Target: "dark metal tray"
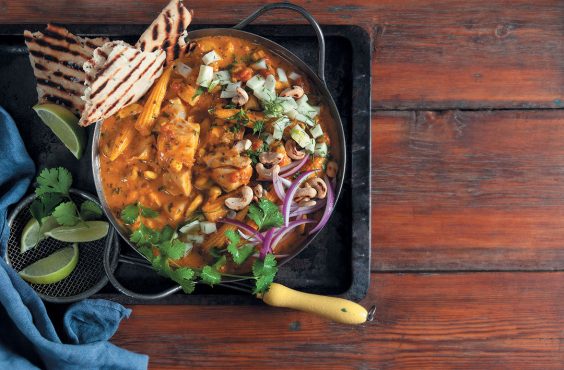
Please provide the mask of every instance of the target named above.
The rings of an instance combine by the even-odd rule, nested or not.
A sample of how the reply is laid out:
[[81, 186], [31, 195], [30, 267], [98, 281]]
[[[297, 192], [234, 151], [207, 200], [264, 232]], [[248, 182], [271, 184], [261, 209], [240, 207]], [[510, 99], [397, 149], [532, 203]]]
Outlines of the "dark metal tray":
[[[366, 294], [370, 281], [370, 104], [371, 43], [369, 35], [359, 27], [353, 26], [322, 26], [326, 40], [326, 75], [329, 89], [336, 102], [344, 125], [349, 160], [343, 191], [335, 212], [327, 226], [310, 246], [280, 270], [276, 281], [304, 292], [335, 295], [354, 300], [361, 300]], [[83, 158], [77, 161], [30, 109], [36, 102], [35, 82], [22, 35], [24, 29], [41, 30], [45, 25], [0, 25], [0, 103], [15, 119], [28, 151], [39, 168], [57, 166], [67, 167], [74, 175], [74, 187], [95, 193], [89, 156], [91, 141]], [[137, 301], [120, 294], [108, 285], [96, 296], [129, 304], [137, 303], [168, 304], [244, 304], [258, 301], [253, 297], [220, 287], [210, 288], [200, 285], [193, 295], [179, 293], [157, 301]], [[317, 60], [317, 42], [313, 31], [307, 26], [283, 25], [275, 26], [257, 25], [245, 29], [268, 38], [287, 48], [307, 63], [315, 67]], [[127, 288], [144, 293], [155, 293], [175, 284], [144, 268], [121, 264], [115, 275]], [[144, 31], [145, 25], [68, 25], [69, 29], [79, 35], [106, 35], [132, 42]], [[135, 252], [123, 247], [121, 253], [126, 254]], [[203, 25], [193, 25], [191, 29], [207, 28]], [[91, 139], [92, 127], [88, 132]]]

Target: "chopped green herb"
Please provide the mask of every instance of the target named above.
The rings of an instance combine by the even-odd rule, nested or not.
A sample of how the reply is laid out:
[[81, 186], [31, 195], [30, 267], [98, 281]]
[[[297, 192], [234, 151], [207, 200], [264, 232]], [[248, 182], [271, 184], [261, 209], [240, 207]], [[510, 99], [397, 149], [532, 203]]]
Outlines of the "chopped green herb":
[[200, 277], [203, 283], [207, 284], [211, 286], [218, 284], [221, 282], [221, 274], [215, 269], [211, 266], [205, 266], [202, 270], [200, 274]]
[[342, 307], [344, 308], [341, 308], [341, 311], [344, 312], [348, 312], [346, 308]]
[[256, 223], [260, 231], [263, 231], [272, 227], [278, 227], [283, 225], [284, 221], [282, 214], [279, 209], [277, 205], [271, 201], [265, 198], [261, 198], [258, 203], [254, 203], [249, 206], [248, 216]]
[[159, 232], [148, 227], [141, 223], [140, 227], [136, 230], [130, 235], [130, 240], [134, 243], [139, 246], [146, 246], [157, 245], [160, 239], [160, 234]]
[[138, 204], [131, 204], [129, 205], [128, 205], [122, 210], [120, 215], [122, 220], [125, 224], [134, 224], [137, 219], [139, 215], [139, 209]]
[[59, 193], [68, 196], [70, 187], [72, 183], [72, 176], [68, 170], [62, 167], [47, 169], [42, 170], [37, 179], [38, 186], [34, 192], [39, 196], [46, 193]]
[[158, 216], [159, 214], [158, 212], [149, 208], [139, 205], [141, 212], [141, 216], [148, 218], [154, 218]]
[[96, 219], [102, 216], [103, 213], [101, 208], [94, 202], [89, 200], [85, 200], [80, 206], [80, 217], [84, 220], [91, 220]]
[[254, 294], [261, 294], [266, 292], [269, 288], [273, 281], [276, 274], [278, 270], [277, 266], [277, 262], [274, 255], [269, 253], [266, 256], [264, 260], [256, 260], [253, 265], [252, 269], [253, 271], [253, 275], [256, 280], [255, 287], [253, 291]]
[[30, 212], [35, 219], [41, 224], [44, 217], [51, 215], [56, 206], [62, 202], [64, 198], [60, 193], [45, 193], [35, 198], [30, 207]]
[[186, 253], [187, 245], [176, 238], [172, 240], [163, 242], [159, 246], [159, 250], [163, 256], [167, 257], [173, 260], [181, 259]]
[[253, 127], [253, 134], [259, 136], [260, 136], [264, 127], [265, 122], [262, 120], [258, 120], [254, 122]]
[[213, 115], [215, 112], [215, 107], [212, 107], [208, 109], [208, 113], [211, 115]]
[[267, 101], [263, 101], [263, 108], [264, 114], [268, 117], [280, 117], [282, 116], [284, 112], [284, 108], [280, 100], [278, 99], [273, 99], [275, 100]]
[[213, 80], [208, 87], [207, 91], [210, 92], [221, 82], [218, 80]]
[[235, 104], [231, 103], [228, 104], [223, 107], [226, 109], [233, 109], [237, 107]]
[[234, 262], [239, 265], [246, 261], [249, 256], [254, 252], [255, 247], [250, 244], [246, 244], [240, 247], [239, 246], [241, 238], [236, 232], [232, 230], [225, 231], [225, 235], [230, 242], [227, 248], [228, 252], [230, 253], [232, 257]]
[[196, 90], [194, 95], [193, 95], [191, 99], [193, 100], [204, 93], [206, 90], [206, 88], [202, 86], [199, 86], [197, 90]]
[[69, 202], [64, 202], [60, 204], [56, 207], [52, 213], [56, 220], [60, 225], [67, 226], [73, 226], [77, 224], [81, 220], [76, 207], [75, 203], [71, 201], [67, 201]]

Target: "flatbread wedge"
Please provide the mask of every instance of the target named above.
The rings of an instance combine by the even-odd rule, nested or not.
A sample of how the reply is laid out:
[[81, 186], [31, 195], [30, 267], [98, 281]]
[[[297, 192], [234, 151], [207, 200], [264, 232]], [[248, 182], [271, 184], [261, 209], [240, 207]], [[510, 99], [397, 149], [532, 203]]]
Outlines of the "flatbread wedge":
[[86, 74], [86, 87], [84, 96], [85, 106], [79, 125], [86, 126], [109, 117], [124, 107], [139, 100], [149, 89], [157, 78], [161, 75], [166, 56], [165, 52], [161, 49], [150, 52], [144, 52], [122, 41], [114, 41], [105, 44], [94, 51], [93, 58], [85, 63], [83, 67]]
[[38, 102], [41, 104], [46, 103], [53, 103], [65, 106], [79, 116], [84, 107], [84, 102], [81, 98], [84, 93], [86, 75], [82, 67], [84, 63], [92, 57], [94, 50], [109, 40], [102, 38], [82, 38], [74, 35], [64, 28], [53, 24], [49, 24], [43, 32], [36, 32], [24, 31], [25, 42], [28, 48], [30, 61], [37, 81]]
[[192, 13], [183, 4], [181, 0], [171, 0], [169, 4], [163, 9], [159, 15], [142, 35], [136, 44], [136, 47], [144, 51], [155, 51], [159, 49], [165, 50], [166, 54], [166, 66], [174, 60], [184, 55], [188, 46], [185, 40], [186, 30], [192, 19]]

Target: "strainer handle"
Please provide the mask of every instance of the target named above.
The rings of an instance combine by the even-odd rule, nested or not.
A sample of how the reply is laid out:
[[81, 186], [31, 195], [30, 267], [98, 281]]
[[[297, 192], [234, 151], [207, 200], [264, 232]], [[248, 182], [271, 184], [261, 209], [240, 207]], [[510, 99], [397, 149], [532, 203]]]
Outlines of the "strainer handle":
[[[104, 257], [103, 262], [105, 271], [111, 284], [121, 293], [135, 299], [144, 300], [155, 300], [167, 297], [181, 290], [181, 286], [175, 286], [161, 292], [153, 294], [143, 294], [132, 291], [123, 286], [114, 275], [114, 269], [111, 268], [111, 255], [112, 249], [111, 247], [107, 247], [104, 252]], [[120, 255], [119, 261], [141, 266], [145, 266], [143, 264], [130, 259], [124, 260]], [[109, 238], [114, 238], [116, 233], [112, 233]], [[113, 239], [108, 244], [109, 246], [113, 246]]]

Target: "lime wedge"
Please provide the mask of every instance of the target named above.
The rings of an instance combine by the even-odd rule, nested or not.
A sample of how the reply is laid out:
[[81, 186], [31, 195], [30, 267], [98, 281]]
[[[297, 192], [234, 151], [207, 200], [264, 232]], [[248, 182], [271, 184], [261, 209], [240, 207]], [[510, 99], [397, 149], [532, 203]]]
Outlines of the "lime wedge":
[[88, 242], [100, 239], [106, 236], [108, 232], [109, 224], [104, 221], [87, 221], [74, 226], [59, 226], [45, 233], [45, 235], [64, 242]]
[[71, 247], [67, 247], [56, 252], [44, 258], [37, 261], [23, 269], [19, 274], [23, 279], [31, 283], [38, 284], [49, 284], [58, 282], [70, 275], [77, 265], [79, 255], [78, 246], [76, 243]]
[[40, 104], [32, 107], [42, 120], [71, 152], [78, 160], [83, 155], [86, 140], [84, 128], [80, 127], [78, 124], [79, 119], [69, 110], [61, 106], [54, 104]]
[[22, 233], [20, 247], [21, 245], [20, 252], [22, 254], [31, 249], [35, 247], [38, 243], [47, 237], [43, 234], [55, 228], [59, 225], [56, 220], [53, 216], [49, 216], [42, 219], [42, 225], [40, 226], [38, 222], [34, 218], [30, 219], [23, 229]]

